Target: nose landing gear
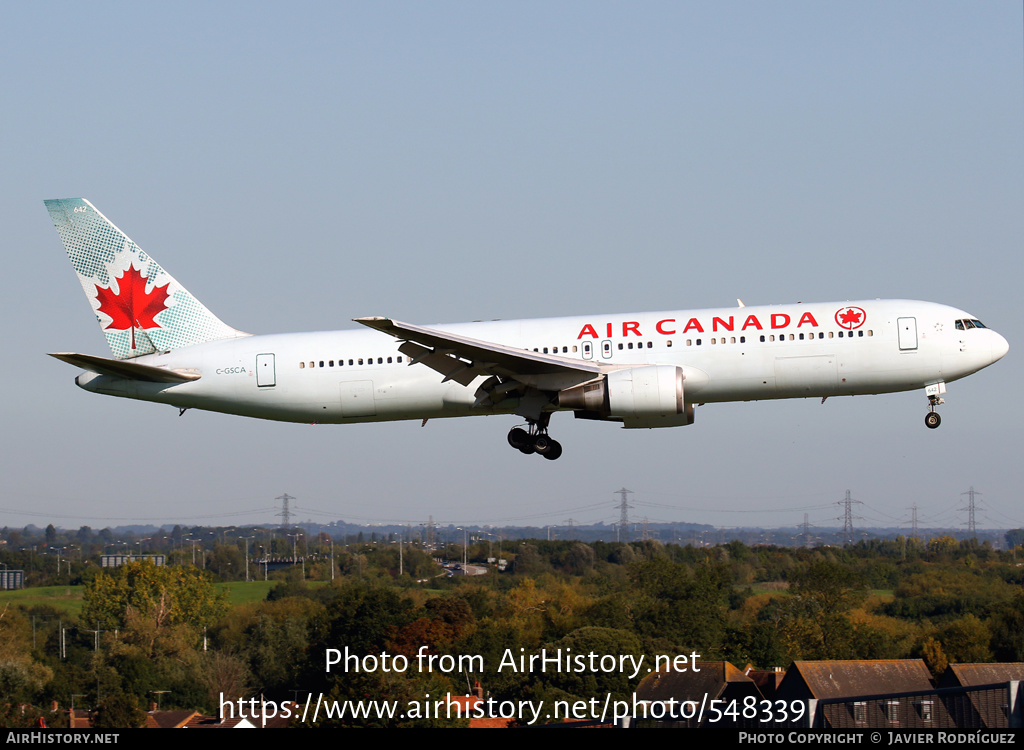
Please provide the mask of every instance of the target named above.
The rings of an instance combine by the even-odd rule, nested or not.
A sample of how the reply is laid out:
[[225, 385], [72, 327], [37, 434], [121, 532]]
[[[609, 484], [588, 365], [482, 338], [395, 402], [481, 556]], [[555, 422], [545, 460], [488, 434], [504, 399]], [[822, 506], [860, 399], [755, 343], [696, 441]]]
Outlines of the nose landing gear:
[[552, 438], [547, 433], [547, 424], [551, 416], [545, 413], [539, 423], [529, 419], [529, 430], [518, 427], [511, 429], [507, 437], [509, 445], [525, 454], [535, 453], [549, 460], [555, 460], [562, 455], [562, 447], [560, 443]]
[[933, 429], [937, 428], [941, 423], [941, 417], [934, 409], [945, 401], [940, 396], [946, 392], [944, 381], [926, 387], [926, 392], [929, 402], [929, 411], [925, 418], [925, 423], [928, 428]]

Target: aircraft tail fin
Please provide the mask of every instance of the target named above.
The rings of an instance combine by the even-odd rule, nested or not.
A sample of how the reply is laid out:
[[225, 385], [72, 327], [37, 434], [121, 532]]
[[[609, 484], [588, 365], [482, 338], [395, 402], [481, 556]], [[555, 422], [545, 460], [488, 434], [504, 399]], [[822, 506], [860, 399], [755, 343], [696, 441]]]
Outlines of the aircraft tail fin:
[[83, 198], [46, 200], [45, 204], [115, 357], [125, 359], [210, 341], [248, 335], [224, 324], [90, 203]]

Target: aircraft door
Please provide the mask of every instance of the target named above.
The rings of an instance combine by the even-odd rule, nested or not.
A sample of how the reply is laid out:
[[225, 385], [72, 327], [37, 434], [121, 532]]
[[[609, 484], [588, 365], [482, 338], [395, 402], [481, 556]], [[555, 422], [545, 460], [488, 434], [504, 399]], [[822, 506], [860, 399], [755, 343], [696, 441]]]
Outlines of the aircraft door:
[[263, 354], [258, 354], [256, 358], [256, 381], [259, 388], [276, 386], [275, 356], [272, 352]]
[[897, 319], [898, 331], [898, 339], [900, 351], [911, 351], [916, 350], [918, 346], [916, 317], [902, 317]]
[[583, 359], [589, 360], [593, 358], [593, 343], [589, 341], [582, 342], [582, 355]]
[[607, 359], [611, 358], [612, 354], [612, 344], [610, 340], [603, 340], [601, 350], [603, 358]]

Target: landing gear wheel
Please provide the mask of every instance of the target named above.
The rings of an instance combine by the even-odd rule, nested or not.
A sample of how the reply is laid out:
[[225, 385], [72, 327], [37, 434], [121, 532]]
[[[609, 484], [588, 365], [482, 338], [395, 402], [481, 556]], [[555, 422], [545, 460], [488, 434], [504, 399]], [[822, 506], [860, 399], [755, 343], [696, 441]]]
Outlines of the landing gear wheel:
[[533, 445], [536, 452], [540, 455], [546, 455], [554, 442], [551, 438], [544, 434], [540, 434], [534, 438]]
[[507, 435], [507, 441], [511, 447], [527, 455], [534, 453], [544, 456], [547, 460], [554, 460], [560, 457], [562, 453], [562, 445], [547, 434], [547, 427], [551, 414], [545, 413], [537, 420], [528, 419], [528, 429], [517, 427], [512, 428]]
[[928, 428], [933, 429], [938, 428], [941, 422], [941, 416], [936, 412], [929, 412], [925, 418], [925, 423]]
[[526, 430], [517, 427], [510, 430], [508, 434], [508, 442], [511, 447], [521, 450], [522, 448], [532, 444], [532, 438]]
[[557, 460], [562, 454], [562, 445], [557, 441], [549, 439], [550, 444], [546, 452], [543, 453], [544, 458], [550, 460]]

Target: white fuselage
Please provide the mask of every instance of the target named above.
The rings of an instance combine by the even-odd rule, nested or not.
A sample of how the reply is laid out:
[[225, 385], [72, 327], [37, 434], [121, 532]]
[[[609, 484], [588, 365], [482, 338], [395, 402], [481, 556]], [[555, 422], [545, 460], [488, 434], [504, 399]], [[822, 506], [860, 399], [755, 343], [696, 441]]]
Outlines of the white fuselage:
[[[980, 326], [962, 327], [957, 321], [974, 320], [969, 313], [941, 304], [903, 300], [876, 300], [465, 323], [433, 326], [436, 330], [519, 349], [599, 364], [605, 371], [651, 364], [683, 367], [686, 403], [698, 403], [882, 393], [916, 389], [962, 378], [1000, 359], [1009, 348], [1003, 336]], [[280, 421], [334, 423], [435, 418], [513, 412], [514, 401], [474, 408], [475, 392], [483, 376], [468, 386], [443, 381], [441, 375], [398, 351], [400, 342], [373, 329], [249, 336], [205, 343], [134, 359], [137, 363], [199, 374], [197, 381], [172, 384], [145, 382], [83, 372], [76, 382], [87, 390], [175, 405]]]

